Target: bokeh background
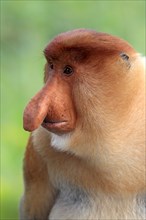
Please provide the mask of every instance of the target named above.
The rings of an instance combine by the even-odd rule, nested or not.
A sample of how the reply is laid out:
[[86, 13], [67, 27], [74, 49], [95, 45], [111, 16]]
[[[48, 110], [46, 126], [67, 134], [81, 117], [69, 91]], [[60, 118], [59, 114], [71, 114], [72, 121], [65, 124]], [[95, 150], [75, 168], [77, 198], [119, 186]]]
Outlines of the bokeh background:
[[146, 14], [145, 9], [145, 0], [73, 0], [44, 0], [1, 0], [1, 87], [1, 219], [18, 219], [18, 209], [20, 197], [23, 192], [22, 169], [22, 162], [27, 140], [29, 134], [22, 129], [22, 120], [23, 110], [26, 104], [29, 100], [39, 89], [43, 83], [43, 66], [45, 62], [43, 55], [43, 50], [45, 46], [55, 35], [65, 31], [77, 28], [88, 28], [103, 32], [107, 32], [121, 37], [130, 42], [140, 53], [145, 54], [145, 18]]

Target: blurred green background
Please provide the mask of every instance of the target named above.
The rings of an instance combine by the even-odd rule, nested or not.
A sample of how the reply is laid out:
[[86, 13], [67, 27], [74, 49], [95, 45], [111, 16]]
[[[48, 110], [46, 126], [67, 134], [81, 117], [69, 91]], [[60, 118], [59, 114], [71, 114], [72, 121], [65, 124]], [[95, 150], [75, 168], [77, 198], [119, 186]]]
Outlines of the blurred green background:
[[103, 32], [107, 32], [121, 37], [130, 42], [140, 53], [145, 54], [145, 0], [114, 0], [85, 0], [64, 1], [62, 0], [47, 1], [33, 0], [19, 0], [15, 1], [11, 0], [1, 0], [1, 219], [18, 219], [18, 209], [20, 197], [23, 192], [22, 169], [22, 162], [27, 140], [29, 134], [22, 129], [22, 120], [23, 110], [26, 104], [29, 100], [39, 89], [43, 83], [43, 66], [45, 62], [43, 55], [43, 50], [48, 41], [54, 37], [58, 33], [73, 29], [82, 27], [92, 29]]

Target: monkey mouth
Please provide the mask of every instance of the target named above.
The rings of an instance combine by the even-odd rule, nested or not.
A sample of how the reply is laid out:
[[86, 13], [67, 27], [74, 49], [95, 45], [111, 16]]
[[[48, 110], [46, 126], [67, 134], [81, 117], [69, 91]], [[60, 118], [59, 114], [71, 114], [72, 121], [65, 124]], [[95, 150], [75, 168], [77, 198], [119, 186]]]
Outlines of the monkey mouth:
[[43, 127], [49, 131], [55, 133], [63, 133], [68, 130], [68, 122], [64, 120], [65, 121], [61, 121], [49, 120], [51, 121], [47, 120], [44, 120], [42, 124], [41, 123], [42, 127]]

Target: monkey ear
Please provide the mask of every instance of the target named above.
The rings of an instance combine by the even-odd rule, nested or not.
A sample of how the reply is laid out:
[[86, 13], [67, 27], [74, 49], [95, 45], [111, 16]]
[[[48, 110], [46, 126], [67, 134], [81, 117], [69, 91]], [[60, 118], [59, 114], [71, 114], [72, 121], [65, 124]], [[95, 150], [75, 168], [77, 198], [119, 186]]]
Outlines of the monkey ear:
[[129, 69], [131, 67], [130, 60], [129, 54], [128, 56], [125, 52], [121, 52], [120, 55], [120, 56], [122, 59], [122, 60], [126, 62], [126, 64], [128, 67]]
[[120, 55], [122, 59], [128, 61], [129, 60], [129, 56], [125, 53], [123, 51]]

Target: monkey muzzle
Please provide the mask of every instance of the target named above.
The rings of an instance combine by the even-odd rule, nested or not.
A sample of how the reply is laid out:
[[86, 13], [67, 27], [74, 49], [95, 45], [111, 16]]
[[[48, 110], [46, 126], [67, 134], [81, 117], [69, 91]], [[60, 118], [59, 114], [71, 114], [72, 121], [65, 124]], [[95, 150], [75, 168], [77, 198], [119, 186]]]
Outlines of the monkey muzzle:
[[23, 126], [26, 131], [30, 131], [31, 132], [38, 128], [41, 125], [46, 129], [51, 132], [56, 133], [64, 133], [72, 131], [75, 127], [76, 119], [76, 115], [70, 88], [65, 82], [58, 82], [57, 78], [54, 77], [54, 79], [50, 81], [50, 80], [47, 81], [45, 85], [30, 101], [26, 107], [24, 111], [23, 122]]

